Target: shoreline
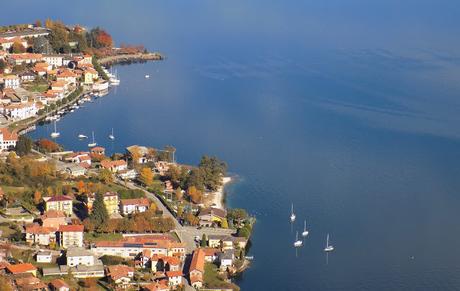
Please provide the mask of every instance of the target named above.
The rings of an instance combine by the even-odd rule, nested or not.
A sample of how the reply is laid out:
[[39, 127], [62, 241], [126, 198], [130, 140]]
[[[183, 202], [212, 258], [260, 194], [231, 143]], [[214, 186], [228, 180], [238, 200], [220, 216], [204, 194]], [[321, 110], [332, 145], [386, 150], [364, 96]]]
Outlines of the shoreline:
[[149, 52], [148, 53], [126, 54], [115, 55], [111, 56], [103, 57], [98, 60], [99, 64], [105, 66], [111, 66], [116, 64], [131, 63], [140, 62], [153, 61], [157, 61], [164, 60], [164, 57], [160, 53], [154, 52], [153, 53]]
[[219, 188], [219, 189], [215, 191], [210, 193], [211, 196], [212, 194], [211, 206], [212, 204], [214, 208], [215, 207], [222, 209], [226, 209], [226, 206], [224, 202], [225, 192], [225, 188], [229, 183], [233, 181], [233, 177], [227, 176], [222, 178], [222, 184]]

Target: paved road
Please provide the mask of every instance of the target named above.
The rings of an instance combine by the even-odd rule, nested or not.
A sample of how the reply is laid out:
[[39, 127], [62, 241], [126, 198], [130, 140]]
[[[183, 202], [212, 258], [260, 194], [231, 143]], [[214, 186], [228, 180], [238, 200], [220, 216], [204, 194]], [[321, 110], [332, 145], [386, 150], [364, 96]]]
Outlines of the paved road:
[[175, 231], [182, 242], [185, 243], [187, 253], [192, 253], [196, 247], [195, 236], [201, 238], [203, 234], [210, 235], [227, 235], [234, 234], [235, 230], [231, 229], [211, 228], [207, 228], [197, 229], [196, 227], [188, 226], [183, 226], [178, 222], [174, 216], [169, 210], [156, 195], [147, 191], [146, 190], [135, 185], [131, 182], [124, 183], [124, 181], [118, 180], [117, 181], [119, 184], [124, 185], [131, 189], [138, 189], [144, 191], [147, 197], [151, 199], [155, 202], [159, 209], [163, 211], [164, 216], [172, 218], [175, 224]]

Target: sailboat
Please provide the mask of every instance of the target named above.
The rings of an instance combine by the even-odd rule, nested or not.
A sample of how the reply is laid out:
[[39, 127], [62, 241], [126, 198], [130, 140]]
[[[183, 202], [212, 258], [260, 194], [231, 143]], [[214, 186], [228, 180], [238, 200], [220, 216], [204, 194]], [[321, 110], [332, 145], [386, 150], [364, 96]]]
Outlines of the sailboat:
[[324, 250], [326, 252], [331, 252], [335, 249], [334, 248], [333, 246], [329, 244], [329, 234], [327, 234], [327, 241], [326, 246]]
[[90, 143], [89, 142], [88, 147], [94, 147], [98, 144], [95, 142], [94, 132], [93, 130], [92, 135], [92, 143]]
[[110, 135], [109, 133], [109, 137], [108, 135], [109, 139], [114, 140], [115, 138], [113, 131], [113, 127]]
[[56, 121], [54, 121], [54, 132], [51, 133], [51, 137], [54, 138], [56, 138], [60, 136], [60, 133], [57, 131], [56, 126]]
[[308, 236], [309, 232], [306, 227], [306, 220], [304, 220], [304, 229], [302, 233], [303, 238], [304, 237]]
[[109, 78], [110, 85], [115, 86], [119, 85], [120, 84], [120, 80], [118, 79], [118, 75], [116, 69], [115, 72], [112, 77]]
[[296, 217], [295, 213], [294, 215], [293, 204], [291, 204], [291, 210], [290, 221], [293, 222], [295, 221]]
[[301, 247], [303, 245], [303, 241], [301, 240], [299, 240], [298, 235], [298, 230], [296, 233], [296, 239], [293, 245], [295, 246], [293, 247]]

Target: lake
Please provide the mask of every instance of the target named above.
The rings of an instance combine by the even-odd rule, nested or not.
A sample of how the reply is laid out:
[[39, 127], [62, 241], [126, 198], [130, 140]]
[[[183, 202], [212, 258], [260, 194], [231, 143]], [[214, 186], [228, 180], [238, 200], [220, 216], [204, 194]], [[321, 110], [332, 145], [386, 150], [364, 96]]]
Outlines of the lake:
[[[97, 142], [111, 152], [122, 151], [130, 144], [154, 146], [175, 145], [179, 162], [196, 164], [203, 154], [214, 155], [228, 162], [230, 172], [238, 176], [237, 182], [227, 188], [229, 206], [244, 208], [257, 217], [250, 253], [255, 257], [253, 264], [237, 281], [243, 290], [458, 290], [460, 285], [460, 252], [454, 247], [460, 243], [460, 142], [459, 112], [460, 40], [460, 2], [451, 0], [417, 0], [235, 1], [75, 1], [69, 6], [56, 1], [3, 3], [0, 24], [28, 22], [49, 17], [69, 23], [105, 27], [118, 43], [144, 44], [149, 50], [158, 50], [167, 56], [165, 61], [115, 67], [122, 83], [107, 95], [63, 118], [57, 125], [62, 136], [57, 141], [72, 150], [86, 150], [87, 141], [79, 142], [76, 135], [95, 133]], [[306, 218], [311, 233], [297, 252], [292, 246], [296, 231], [302, 230]], [[51, 125], [44, 125], [30, 135], [35, 138], [48, 137], [52, 130]], [[328, 232], [336, 250], [328, 255], [323, 252]], [[294, 203], [297, 221], [290, 225], [290, 203]], [[112, 127], [117, 138], [111, 143], [107, 137]]]

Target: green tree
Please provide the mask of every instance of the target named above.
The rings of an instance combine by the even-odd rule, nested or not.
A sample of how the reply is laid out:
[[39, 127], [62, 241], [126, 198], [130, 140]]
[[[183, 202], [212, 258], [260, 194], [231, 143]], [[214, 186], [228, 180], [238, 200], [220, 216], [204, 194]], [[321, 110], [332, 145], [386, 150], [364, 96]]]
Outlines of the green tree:
[[33, 143], [32, 138], [31, 140], [28, 136], [22, 135], [21, 136], [20, 135], [16, 144], [15, 150], [18, 155], [23, 156], [29, 154], [31, 151]]
[[200, 244], [201, 247], [207, 247], [207, 238], [205, 233], [203, 233]]
[[111, 183], [113, 180], [113, 175], [111, 171], [107, 169], [103, 169], [99, 172], [98, 177], [98, 179], [104, 183]]
[[109, 219], [109, 216], [106, 208], [104, 203], [103, 196], [100, 192], [96, 193], [95, 202], [94, 200], [92, 212], [90, 216], [90, 219], [94, 225], [97, 230], [100, 231], [103, 229], [106, 223]]
[[208, 189], [212, 191], [216, 191], [222, 184], [222, 177], [226, 174], [227, 166], [225, 162], [220, 161], [217, 157], [213, 157], [203, 156], [200, 162], [199, 167], [202, 171], [204, 180], [204, 186]]

